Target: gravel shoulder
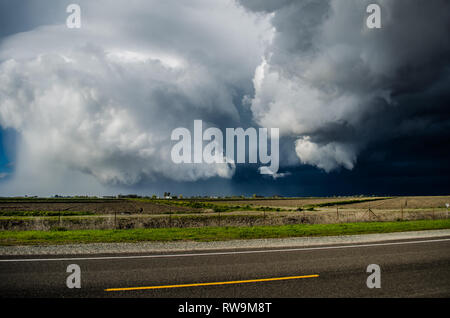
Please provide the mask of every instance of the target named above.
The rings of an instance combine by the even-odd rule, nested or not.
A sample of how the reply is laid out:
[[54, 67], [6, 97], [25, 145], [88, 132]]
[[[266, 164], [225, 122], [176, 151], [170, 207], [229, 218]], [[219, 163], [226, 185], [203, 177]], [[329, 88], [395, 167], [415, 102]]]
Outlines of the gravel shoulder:
[[103, 243], [81, 244], [57, 245], [35, 246], [0, 246], [0, 256], [23, 255], [85, 255], [102, 254], [125, 253], [143, 253], [166, 252], [198, 251], [207, 250], [238, 249], [276, 248], [299, 247], [304, 247], [324, 245], [343, 244], [351, 244], [368, 243], [382, 241], [391, 241], [413, 239], [419, 239], [443, 237], [450, 237], [450, 229], [438, 230], [416, 231], [376, 234], [351, 235], [316, 237], [304, 237], [273, 239], [261, 239], [203, 242], [151, 242], [129, 243]]

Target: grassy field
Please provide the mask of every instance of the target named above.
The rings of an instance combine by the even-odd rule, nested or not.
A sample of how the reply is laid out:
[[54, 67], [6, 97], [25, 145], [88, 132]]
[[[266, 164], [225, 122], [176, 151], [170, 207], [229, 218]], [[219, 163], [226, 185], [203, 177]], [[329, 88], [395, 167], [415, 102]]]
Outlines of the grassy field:
[[169, 206], [173, 206], [186, 208], [191, 209], [196, 209], [202, 211], [222, 212], [239, 211], [284, 211], [285, 209], [275, 207], [267, 206], [253, 206], [251, 198], [246, 201], [242, 201], [241, 204], [236, 204], [232, 201], [228, 202], [220, 200], [212, 200], [206, 201], [181, 199], [173, 200], [145, 199], [130, 199], [133, 201], [147, 203], [152, 203]]
[[450, 220], [430, 220], [387, 222], [373, 222], [330, 224], [316, 224], [306, 225], [302, 224], [279, 226], [228, 227], [175, 228], [115, 230], [90, 230], [68, 231], [0, 231], [0, 245], [25, 245], [62, 244], [108, 242], [129, 242], [160, 241], [164, 242], [173, 241], [211, 241], [245, 239], [272, 238], [315, 236], [348, 235], [423, 230], [450, 229]]

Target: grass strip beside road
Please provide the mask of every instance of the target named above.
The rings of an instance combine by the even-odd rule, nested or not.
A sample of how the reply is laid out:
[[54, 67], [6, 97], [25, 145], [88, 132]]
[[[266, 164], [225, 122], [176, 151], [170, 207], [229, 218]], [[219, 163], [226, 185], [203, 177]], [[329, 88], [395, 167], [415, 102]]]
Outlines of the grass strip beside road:
[[450, 219], [438, 220], [401, 221], [393, 222], [373, 222], [330, 224], [318, 224], [306, 225], [302, 224], [278, 226], [230, 227], [173, 228], [114, 230], [87, 230], [65, 231], [0, 231], [0, 245], [4, 246], [13, 245], [30, 245], [92, 243], [134, 242], [155, 241], [161, 242], [180, 241], [219, 241], [241, 239], [279, 238], [294, 237], [327, 236], [398, 232], [406, 231], [450, 229]]

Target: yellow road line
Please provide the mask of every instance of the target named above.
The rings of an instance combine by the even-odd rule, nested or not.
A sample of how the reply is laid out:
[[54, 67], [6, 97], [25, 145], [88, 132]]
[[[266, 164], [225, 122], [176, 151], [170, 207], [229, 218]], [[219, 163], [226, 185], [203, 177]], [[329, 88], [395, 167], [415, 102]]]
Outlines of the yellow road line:
[[187, 284], [173, 285], [153, 286], [139, 287], [119, 288], [115, 288], [105, 289], [105, 291], [122, 291], [143, 290], [160, 289], [177, 288], [188, 287], [209, 286], [218, 285], [237, 284], [263, 282], [277, 281], [286, 280], [300, 279], [307, 278], [316, 278], [320, 275], [315, 274], [313, 275], [294, 276], [286, 277], [271, 278], [259, 279], [247, 280], [231, 281], [221, 282], [199, 283]]

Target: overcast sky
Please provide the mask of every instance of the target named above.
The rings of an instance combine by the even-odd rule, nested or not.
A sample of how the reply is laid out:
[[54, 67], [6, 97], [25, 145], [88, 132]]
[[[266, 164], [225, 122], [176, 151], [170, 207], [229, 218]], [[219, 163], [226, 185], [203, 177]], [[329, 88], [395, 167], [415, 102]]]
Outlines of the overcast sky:
[[[445, 0], [332, 0], [328, 1], [296, 0], [271, 1], [267, 0], [98, 1], [4, 0], [0, 4], [0, 195], [103, 194], [132, 193], [161, 195], [165, 191], [187, 195], [276, 194], [282, 195], [417, 194], [448, 194], [450, 190], [450, 84], [450, 2]], [[258, 174], [259, 165], [193, 164], [174, 164], [170, 158], [172, 130], [178, 127], [193, 128], [194, 119], [202, 119], [206, 128], [275, 127], [280, 129], [280, 173], [276, 178]], [[81, 29], [66, 28], [66, 7], [71, 3], [81, 5]], [[372, 2], [381, 6], [382, 29], [368, 29], [366, 8]]]

